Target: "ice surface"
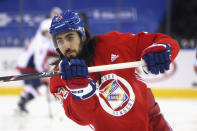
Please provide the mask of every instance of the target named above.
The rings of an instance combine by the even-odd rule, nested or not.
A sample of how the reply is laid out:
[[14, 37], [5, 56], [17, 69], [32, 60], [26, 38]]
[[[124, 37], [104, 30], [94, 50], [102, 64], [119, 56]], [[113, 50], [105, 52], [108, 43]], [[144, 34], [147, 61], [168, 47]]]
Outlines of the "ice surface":
[[75, 123], [69, 119], [64, 115], [64, 111], [60, 104], [54, 100], [51, 101], [50, 107], [52, 114], [52, 118], [50, 118], [47, 100], [48, 99], [44, 96], [39, 97], [30, 103], [27, 107], [30, 113], [28, 115], [24, 114], [20, 115], [16, 112], [16, 104], [19, 98], [20, 97], [14, 96], [0, 96], [0, 131], [72, 131], [92, 131], [92, 129], [88, 126], [80, 126]]
[[158, 100], [162, 113], [163, 113], [165, 118], [171, 126], [172, 127], [174, 131], [197, 131], [197, 99], [158, 99], [157, 102]]
[[[28, 107], [30, 114], [28, 115], [18, 116], [15, 112], [14, 110], [16, 109], [16, 104], [18, 100], [18, 96], [0, 96], [0, 131], [63, 131], [61, 130], [68, 131], [92, 131], [92, 129], [88, 126], [80, 126], [75, 123], [69, 119], [65, 117], [64, 112], [60, 104], [53, 100], [52, 101], [50, 105], [52, 114], [53, 116], [51, 119], [49, 116], [49, 112], [48, 107], [47, 100], [46, 96], [42, 96], [29, 103]], [[158, 102], [160, 106], [162, 112], [164, 116], [172, 127], [174, 131], [197, 131], [197, 99], [157, 99]]]

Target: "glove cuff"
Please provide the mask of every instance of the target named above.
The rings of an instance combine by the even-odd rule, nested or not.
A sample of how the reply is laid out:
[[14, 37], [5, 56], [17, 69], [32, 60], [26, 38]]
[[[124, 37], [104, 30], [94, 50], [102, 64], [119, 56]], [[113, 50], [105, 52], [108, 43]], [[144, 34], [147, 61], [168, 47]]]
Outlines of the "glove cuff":
[[87, 99], [94, 95], [94, 94], [96, 90], [96, 85], [94, 81], [90, 78], [89, 77], [90, 82], [89, 82], [88, 86], [81, 88], [80, 88], [76, 89], [78, 88], [72, 89], [68, 87], [67, 88], [77, 100], [82, 100]]
[[170, 46], [168, 44], [162, 43], [155, 43], [150, 46], [144, 49], [141, 55], [141, 58], [144, 58], [145, 55], [149, 53], [156, 53], [161, 52], [166, 50], [170, 50]]

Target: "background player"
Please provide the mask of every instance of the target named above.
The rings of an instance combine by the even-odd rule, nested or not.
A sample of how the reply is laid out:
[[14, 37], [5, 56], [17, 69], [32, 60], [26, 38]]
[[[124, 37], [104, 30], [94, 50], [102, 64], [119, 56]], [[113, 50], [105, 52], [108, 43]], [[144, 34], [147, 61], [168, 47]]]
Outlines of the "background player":
[[[51, 57], [57, 56], [57, 54], [54, 49], [53, 46], [51, 37], [49, 32], [49, 28], [51, 23], [51, 19], [49, 18], [47, 19], [46, 19], [42, 22], [41, 23], [39, 28], [35, 35], [29, 44], [25, 47], [24, 51], [20, 56], [17, 63], [17, 68], [21, 73], [26, 74], [39, 72], [48, 71], [49, 69], [49, 62]], [[25, 87], [23, 92], [21, 92], [20, 99], [18, 103], [18, 107], [20, 111], [28, 112], [27, 108], [26, 110], [26, 105], [29, 101], [33, 100], [36, 96], [40, 95], [42, 89], [47, 87], [45, 86], [49, 84], [47, 78], [41, 81], [40, 79], [26, 80], [24, 81]], [[51, 11], [54, 13], [54, 10]]]

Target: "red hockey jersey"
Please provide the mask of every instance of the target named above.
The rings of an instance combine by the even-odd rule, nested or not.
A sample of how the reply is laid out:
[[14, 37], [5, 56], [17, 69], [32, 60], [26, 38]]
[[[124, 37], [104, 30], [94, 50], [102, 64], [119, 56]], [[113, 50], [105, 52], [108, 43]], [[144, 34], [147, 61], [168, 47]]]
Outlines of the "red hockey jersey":
[[[65, 87], [62, 81], [60, 76], [56, 76], [51, 78], [50, 83], [50, 90], [61, 102], [65, 111], [65, 115], [77, 123], [81, 125], [92, 125], [96, 131], [120, 131], [118, 130], [127, 131], [167, 131], [171, 130], [170, 126], [167, 123], [161, 113], [158, 104], [156, 103], [151, 91], [141, 80], [139, 76], [135, 72], [134, 68], [129, 69], [124, 69], [100, 72], [101, 74], [101, 83], [99, 86], [98, 77], [96, 73], [89, 73], [90, 77], [97, 83], [97, 90], [95, 94], [88, 99], [84, 100], [76, 100], [72, 95]], [[141, 59], [140, 55], [144, 49], [154, 43], [164, 43], [168, 44], [171, 48], [171, 61], [173, 61], [179, 51], [179, 47], [175, 40], [166, 35], [158, 33], [151, 34], [142, 32], [135, 35], [130, 33], [123, 33], [112, 31], [105, 35], [99, 35], [99, 41], [95, 49], [94, 59], [95, 65], [103, 65], [127, 62], [136, 61]], [[91, 63], [87, 66], [93, 66]]]

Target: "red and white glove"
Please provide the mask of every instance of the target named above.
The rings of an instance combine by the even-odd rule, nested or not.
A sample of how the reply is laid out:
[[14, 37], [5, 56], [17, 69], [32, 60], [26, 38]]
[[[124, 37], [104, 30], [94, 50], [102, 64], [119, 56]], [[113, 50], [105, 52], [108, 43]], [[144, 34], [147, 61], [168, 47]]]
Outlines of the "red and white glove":
[[156, 75], [160, 73], [164, 73], [167, 70], [169, 70], [170, 60], [171, 50], [169, 45], [168, 44], [160, 43], [154, 43], [154, 44], [150, 46], [143, 50], [141, 57], [142, 58], [144, 59], [147, 65], [147, 68], [149, 69], [144, 69], [145, 74], [146, 73], [151, 72], [152, 74], [156, 74]]
[[76, 99], [81, 100], [86, 99], [90, 97], [95, 93], [96, 89], [96, 85], [94, 81], [88, 76], [88, 68], [86, 64], [85, 65], [85, 61], [77, 59], [71, 59], [69, 64], [67, 58], [63, 58], [61, 62], [60, 63], [60, 69], [62, 73], [62, 78], [64, 81], [67, 88], [72, 94]]

